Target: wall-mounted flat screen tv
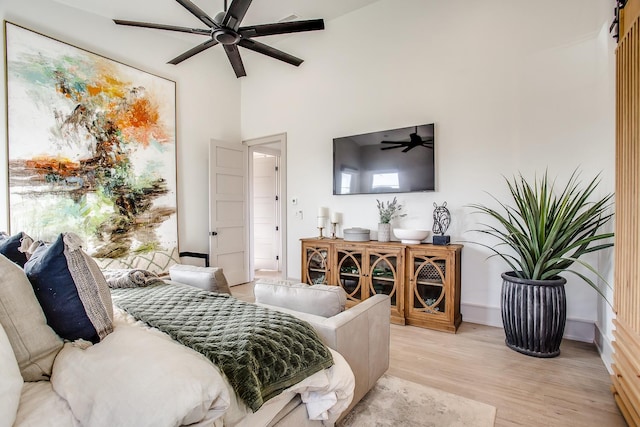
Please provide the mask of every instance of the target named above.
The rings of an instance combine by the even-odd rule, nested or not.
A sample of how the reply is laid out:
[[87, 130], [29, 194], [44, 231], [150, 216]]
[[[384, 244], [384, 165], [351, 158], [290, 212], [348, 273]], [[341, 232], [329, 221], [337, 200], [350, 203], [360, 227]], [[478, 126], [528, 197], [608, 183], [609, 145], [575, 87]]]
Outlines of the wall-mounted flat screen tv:
[[420, 125], [383, 131], [343, 137], [333, 138], [333, 195], [353, 194], [372, 194], [435, 191], [435, 160], [434, 145], [435, 141], [434, 124]]

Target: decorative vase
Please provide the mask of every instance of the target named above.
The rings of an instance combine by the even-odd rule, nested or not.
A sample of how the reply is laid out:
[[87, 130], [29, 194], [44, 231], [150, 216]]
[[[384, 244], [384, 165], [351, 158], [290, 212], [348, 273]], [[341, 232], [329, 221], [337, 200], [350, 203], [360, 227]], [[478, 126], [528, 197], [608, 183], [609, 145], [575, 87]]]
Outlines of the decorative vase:
[[381, 242], [388, 242], [390, 241], [391, 233], [391, 227], [390, 223], [379, 223], [378, 226], [378, 241]]
[[566, 296], [564, 286], [567, 280], [561, 277], [548, 280], [530, 280], [518, 278], [514, 272], [507, 272], [502, 274], [503, 281], [501, 303], [502, 317], [505, 333], [505, 342], [508, 347], [518, 352], [531, 356], [544, 358], [557, 357], [560, 353], [560, 348], [566, 321]]

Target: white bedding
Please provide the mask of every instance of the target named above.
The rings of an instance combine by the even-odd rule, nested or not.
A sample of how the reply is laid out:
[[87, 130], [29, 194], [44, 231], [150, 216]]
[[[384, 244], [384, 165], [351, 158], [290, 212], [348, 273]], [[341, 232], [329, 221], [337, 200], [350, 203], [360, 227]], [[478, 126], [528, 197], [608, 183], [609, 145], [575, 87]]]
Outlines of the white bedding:
[[347, 408], [352, 399], [355, 382], [351, 369], [342, 356], [332, 350], [334, 365], [307, 378], [265, 403], [256, 413], [252, 413], [236, 396], [229, 383], [214, 365], [202, 355], [173, 341], [169, 336], [140, 322], [114, 306], [114, 331], [99, 344], [85, 348], [68, 342], [55, 360], [51, 382], [55, 391], [67, 401], [73, 413], [82, 425], [95, 427], [108, 426], [175, 426], [179, 425], [256, 427], [264, 426], [299, 392], [311, 419], [322, 420], [331, 426], [343, 410]]
[[14, 426], [25, 427], [80, 427], [80, 423], [73, 415], [66, 401], [54, 392], [50, 381], [41, 381], [37, 382], [25, 382], [23, 386], [22, 392]]
[[256, 413], [252, 413], [242, 402], [237, 400], [235, 393], [231, 392], [232, 399], [230, 407], [224, 417], [224, 426], [247, 427], [265, 427], [287, 403], [299, 393], [303, 402], [306, 406], [309, 419], [314, 420], [322, 420], [328, 425], [333, 425], [339, 416], [348, 406], [351, 402], [355, 385], [355, 380], [352, 372], [346, 360], [338, 353], [330, 348], [334, 361], [334, 365], [328, 369], [320, 371], [284, 391], [266, 402]]
[[219, 371], [197, 353], [168, 339], [135, 326], [118, 324], [111, 333], [98, 344], [83, 348], [74, 343], [66, 343], [54, 362], [51, 382], [56, 393], [66, 400], [76, 418], [85, 426], [98, 427], [126, 426], [147, 427], [189, 425], [206, 418], [212, 422], [222, 416], [229, 406], [229, 395]]

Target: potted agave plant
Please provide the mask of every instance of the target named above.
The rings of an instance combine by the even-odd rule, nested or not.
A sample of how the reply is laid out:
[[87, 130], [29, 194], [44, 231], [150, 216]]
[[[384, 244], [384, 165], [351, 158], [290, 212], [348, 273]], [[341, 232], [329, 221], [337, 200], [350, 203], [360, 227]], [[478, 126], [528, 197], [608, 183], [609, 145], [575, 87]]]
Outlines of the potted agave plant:
[[[505, 178], [514, 202], [513, 206], [499, 202], [499, 210], [477, 204], [471, 206], [494, 220], [494, 225], [482, 224], [485, 228], [477, 231], [498, 239], [498, 245], [492, 246], [480, 243], [506, 262], [511, 270], [502, 274], [501, 308], [507, 347], [527, 355], [539, 357], [554, 357], [558, 355], [566, 321], [566, 311], [565, 278], [560, 275], [566, 272], [574, 274], [593, 288], [606, 300], [606, 296], [591, 278], [571, 266], [581, 265], [602, 279], [596, 270], [580, 257], [613, 246], [611, 240], [613, 233], [600, 231], [601, 227], [612, 218], [612, 193], [593, 201], [589, 200], [600, 182], [598, 175], [581, 189], [576, 170], [559, 193], [555, 191], [553, 182], [549, 182], [547, 172], [532, 184], [520, 175], [511, 181]], [[501, 248], [510, 248], [507, 253]]]

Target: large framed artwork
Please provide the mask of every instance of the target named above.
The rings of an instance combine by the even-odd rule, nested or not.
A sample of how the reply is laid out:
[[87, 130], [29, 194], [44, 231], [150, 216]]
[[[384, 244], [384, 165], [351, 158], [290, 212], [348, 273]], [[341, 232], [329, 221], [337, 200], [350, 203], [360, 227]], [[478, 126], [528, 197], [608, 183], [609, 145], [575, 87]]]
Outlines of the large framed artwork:
[[9, 200], [9, 221], [12, 234], [22, 230], [36, 239], [51, 240], [61, 232], [73, 231], [83, 237], [88, 252], [97, 257], [120, 257], [131, 254], [177, 247], [176, 146], [175, 130], [176, 106], [176, 83], [45, 36], [9, 22], [5, 22], [7, 129]]

